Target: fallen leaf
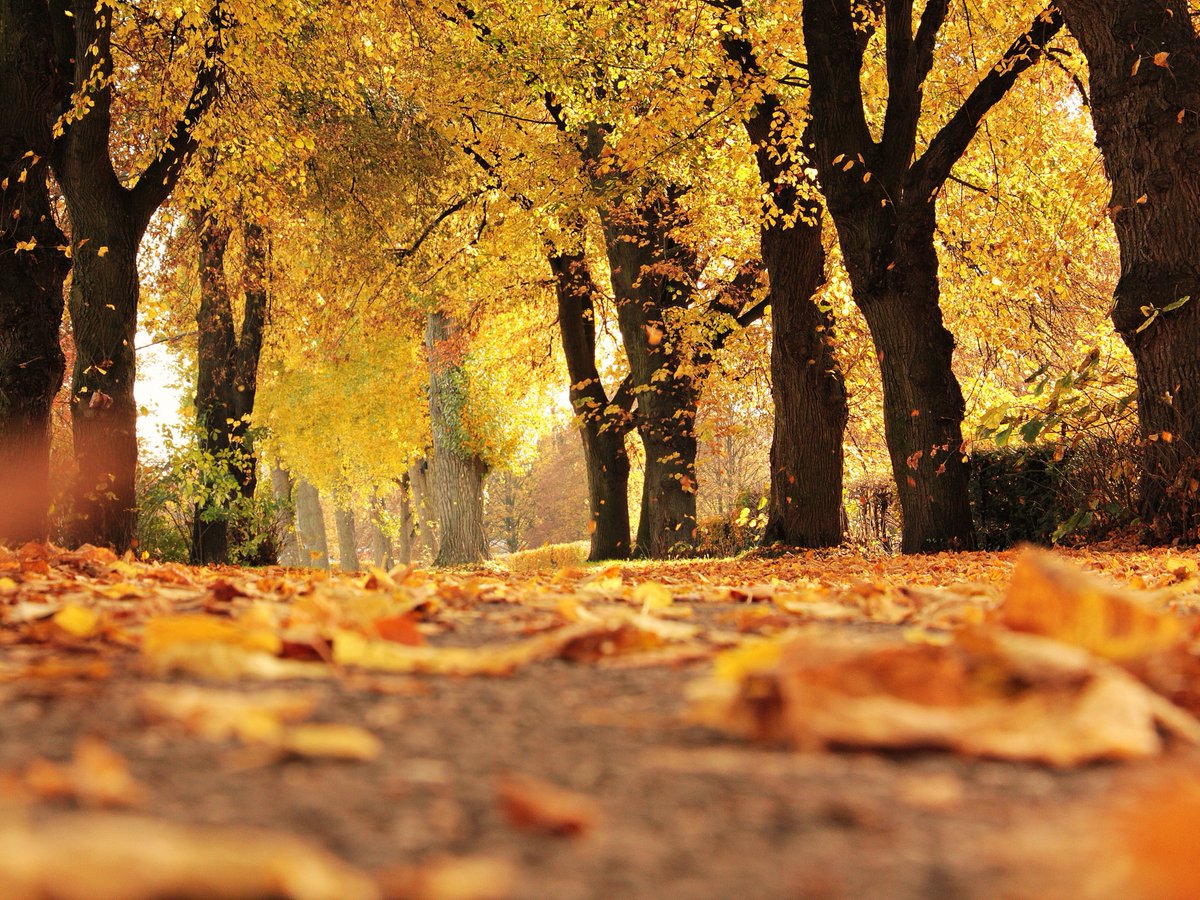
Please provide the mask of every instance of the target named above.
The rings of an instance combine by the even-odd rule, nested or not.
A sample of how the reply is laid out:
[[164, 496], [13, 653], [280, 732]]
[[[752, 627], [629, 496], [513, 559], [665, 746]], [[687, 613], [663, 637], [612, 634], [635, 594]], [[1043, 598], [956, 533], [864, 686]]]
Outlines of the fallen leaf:
[[559, 836], [581, 837], [592, 831], [600, 821], [599, 807], [590, 797], [529, 776], [516, 773], [507, 773], [497, 783], [497, 798], [504, 816], [517, 828]]
[[996, 617], [999, 623], [1012, 630], [1051, 637], [1083, 648], [1098, 656], [1115, 661], [1130, 660], [1177, 644], [1183, 638], [1183, 628], [1178, 618], [1169, 612], [1157, 610], [1135, 592], [1110, 585], [1093, 575], [1066, 563], [1051, 553], [1030, 548], [1022, 552], [1015, 566], [1009, 589]]
[[239, 828], [188, 827], [163, 820], [110, 813], [65, 814], [34, 826], [0, 822], [0, 879], [6, 900], [152, 900], [168, 897], [183, 900], [288, 898], [292, 900], [379, 900], [380, 894], [373, 880], [311, 842], [289, 835]]

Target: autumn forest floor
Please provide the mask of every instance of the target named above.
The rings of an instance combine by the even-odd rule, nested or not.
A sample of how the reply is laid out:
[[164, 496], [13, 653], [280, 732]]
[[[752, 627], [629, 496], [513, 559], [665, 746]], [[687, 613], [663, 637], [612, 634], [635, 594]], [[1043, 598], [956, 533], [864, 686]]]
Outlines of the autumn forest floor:
[[1193, 651], [1200, 590], [1196, 553], [1071, 551], [1057, 559], [1012, 553], [867, 558], [850, 552], [601, 567], [512, 575], [496, 567], [473, 572], [400, 571], [329, 577], [296, 570], [199, 569], [138, 563], [89, 548], [74, 552], [32, 547], [0, 553], [0, 889], [5, 898], [259, 897], [340, 898], [636, 897], [981, 898], [1192, 897], [1193, 862], [1200, 847], [1200, 663]]

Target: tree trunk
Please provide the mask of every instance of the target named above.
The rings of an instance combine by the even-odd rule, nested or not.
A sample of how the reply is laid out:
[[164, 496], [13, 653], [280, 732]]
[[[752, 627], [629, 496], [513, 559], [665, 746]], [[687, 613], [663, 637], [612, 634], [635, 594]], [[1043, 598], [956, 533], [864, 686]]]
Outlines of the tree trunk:
[[294, 490], [296, 514], [299, 537], [301, 565], [311, 567], [326, 569], [330, 568], [326, 528], [318, 490], [305, 479], [301, 479], [296, 485]]
[[1091, 110], [1097, 138], [1113, 188], [1110, 210], [1120, 248], [1121, 268], [1112, 315], [1113, 323], [1133, 355], [1137, 370], [1138, 408], [1145, 465], [1140, 487], [1141, 516], [1158, 542], [1200, 540], [1200, 194], [1200, 44], [1188, 4], [1179, 0], [1064, 0], [1058, 4], [1088, 63]]
[[692, 300], [693, 288], [686, 276], [695, 264], [691, 252], [670, 237], [681, 216], [670, 187], [660, 191], [643, 189], [637, 202], [630, 201], [602, 208], [601, 218], [621, 334], [629, 363], [632, 388], [638, 402], [634, 420], [646, 454], [642, 507], [636, 539], [636, 555], [652, 558], [689, 555], [694, 551], [696, 534], [696, 443], [694, 428], [700, 393], [699, 380], [686, 372], [691, 369], [678, 336], [672, 333], [667, 310], [686, 308]]
[[281, 565], [294, 567], [302, 564], [297, 536], [297, 523], [293, 498], [293, 481], [289, 472], [276, 464], [271, 471], [271, 481], [274, 495], [283, 512], [283, 533], [281, 537], [278, 560]]
[[[257, 463], [249, 432], [257, 385], [257, 371], [266, 325], [267, 297], [267, 251], [263, 229], [248, 223], [243, 224], [244, 247], [243, 278], [244, 312], [240, 335], [235, 331], [234, 312], [224, 266], [231, 228], [214, 220], [211, 211], [204, 210], [196, 215], [196, 227], [199, 234], [200, 303], [197, 315], [198, 345], [198, 371], [195, 404], [200, 447], [208, 466], [204, 495], [195, 510], [191, 555], [193, 564], [228, 564], [231, 519], [239, 506], [252, 499], [257, 485]], [[236, 535], [244, 540], [256, 535]]]
[[858, 21], [852, 0], [807, 0], [801, 12], [810, 81], [810, 123], [807, 129], [828, 208], [836, 226], [855, 300], [871, 330], [882, 373], [886, 438], [903, 514], [902, 550], [909, 553], [972, 548], [974, 544], [961, 435], [963, 400], [951, 364], [955, 342], [943, 325], [938, 302], [938, 264], [934, 243], [937, 194], [970, 143], [983, 118], [1027, 68], [1040, 58], [1042, 50], [1063, 24], [1053, 6], [1043, 10], [982, 78], [917, 157], [924, 82], [934, 63], [937, 40], [950, 4], [927, 3], [914, 30], [913, 4], [895, 0], [883, 3], [887, 106], [879, 139], [873, 136], [863, 97], [863, 61], [875, 26]]
[[4, 99], [0, 106], [0, 261], [0, 498], [0, 544], [47, 539], [50, 498], [49, 468], [52, 402], [63, 382], [65, 359], [58, 340], [63, 311], [63, 285], [70, 263], [61, 249], [67, 241], [52, 217], [47, 183], [51, 137], [49, 127], [54, 106], [52, 44], [41, 13], [28, 3], [0, 0], [0, 85], [4, 85]]
[[344, 572], [354, 572], [359, 570], [355, 519], [353, 510], [348, 507], [339, 507], [335, 514], [335, 520], [339, 551], [339, 568]]
[[[825, 255], [821, 230], [822, 209], [815, 184], [802, 182], [810, 192], [805, 197], [795, 180], [796, 159], [814, 154], [807, 134], [793, 147], [788, 136], [793, 124], [779, 97], [766, 91], [744, 121], [768, 200], [760, 241], [763, 262], [769, 277], [772, 314], [771, 374], [774, 411], [768, 513], [763, 542], [810, 548], [834, 546], [842, 541], [843, 439], [849, 413], [845, 385], [834, 354], [834, 321], [831, 313], [818, 307], [812, 298], [824, 279]], [[763, 77], [753, 46], [745, 39], [731, 37], [722, 41], [727, 54], [751, 82]]]
[[[583, 252], [550, 254], [549, 261], [555, 279], [560, 332], [570, 380], [570, 398], [579, 423], [587, 474], [590, 511], [590, 561], [629, 558], [631, 551], [628, 500], [628, 483], [630, 464], [625, 446], [625, 435], [631, 424], [630, 410], [617, 398], [610, 399], [601, 381], [595, 358], [595, 298], [597, 291]], [[633, 399], [628, 391], [617, 391], [626, 398]]]
[[73, 531], [75, 543], [105, 544], [121, 551], [133, 544], [136, 524], [135, 472], [137, 463], [134, 342], [139, 291], [137, 257], [140, 241], [153, 214], [169, 196], [189, 155], [196, 149], [195, 126], [220, 93], [219, 63], [222, 30], [215, 28], [205, 37], [204, 56], [188, 101], [171, 134], [146, 168], [126, 187], [116, 173], [110, 154], [114, 73], [111, 40], [115, 7], [89, 0], [74, 0], [69, 4], [54, 4], [50, 25], [56, 37], [58, 99], [64, 109], [72, 103], [72, 91], [88, 100], [81, 114], [67, 118], [53, 148], [52, 165], [64, 197], [71, 223], [74, 266], [69, 304], [77, 355], [71, 404], [77, 469]]
[[413, 561], [422, 558], [431, 562], [436, 553], [437, 537], [435, 530], [435, 516], [429, 483], [429, 460], [421, 459], [409, 468], [408, 477], [411, 490], [412, 511], [415, 522], [415, 540], [412, 549]]
[[426, 338], [430, 374], [429, 401], [433, 445], [432, 476], [434, 505], [440, 525], [440, 538], [434, 564], [438, 566], [469, 565], [489, 558], [484, 526], [483, 485], [488, 469], [484, 461], [465, 446], [462, 421], [462, 409], [466, 399], [466, 387], [462, 364], [463, 353], [459, 328], [446, 314], [436, 311], [428, 315]]

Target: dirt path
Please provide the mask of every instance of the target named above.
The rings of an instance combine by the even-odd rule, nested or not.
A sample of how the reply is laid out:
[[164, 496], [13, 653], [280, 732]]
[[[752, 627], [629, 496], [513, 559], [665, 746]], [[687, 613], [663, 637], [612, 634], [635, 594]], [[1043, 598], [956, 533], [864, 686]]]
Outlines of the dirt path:
[[[1112, 825], [1114, 798], [1137, 796], [1162, 779], [1200, 775], [1200, 752], [1174, 742], [1163, 757], [1058, 770], [1025, 763], [981, 760], [943, 752], [796, 752], [779, 745], [757, 745], [687, 721], [689, 684], [711, 672], [710, 658], [668, 665], [628, 666], [636, 653], [583, 661], [550, 658], [530, 661], [502, 677], [402, 674], [340, 666], [330, 679], [214, 680], [147, 668], [136, 641], [122, 647], [119, 636], [59, 637], [40, 619], [7, 629], [0, 697], [0, 773], [10, 821], [18, 808], [35, 823], [98, 805], [130, 805], [135, 813], [192, 825], [248, 825], [306, 837], [357, 868], [378, 874], [391, 896], [574, 898], [655, 897], [949, 898], [1117, 896], [1128, 887], [1119, 859], [1096, 859], [1123, 841]], [[314, 705], [306, 720], [362, 726], [383, 743], [373, 758], [333, 759], [232, 738], [206, 741], [174, 722], [146, 715], [146, 690], [169, 692], [193, 685], [257, 697], [265, 690], [306, 696]], [[543, 598], [532, 604], [451, 602], [425, 618], [426, 647], [485, 648], [526, 633], [543, 634], [550, 608], [580, 591], [578, 576], [554, 587], [547, 577], [513, 588]], [[554, 815], [539, 828], [518, 828], [501, 796], [503, 780], [517, 772], [582, 796], [580, 835], [553, 835]], [[715, 633], [742, 625], [753, 604], [710, 596], [721, 567], [699, 566], [653, 571], [678, 597], [695, 590], [688, 616], [672, 606], [672, 616]], [[70, 781], [73, 754], [84, 737], [96, 738], [124, 763], [137, 787], [123, 795]], [[157, 603], [157, 615], [195, 604], [177, 597], [166, 605], [152, 596], [102, 600], [107, 616], [117, 603]], [[197, 576], [197, 602], [213, 606], [214, 579], [230, 583], [228, 574]], [[55, 763], [65, 785], [30, 770], [38, 759]], [[614, 572], [627, 589], [650, 570]], [[76, 577], [110, 585], [107, 574], [76, 569]], [[854, 620], [836, 628], [899, 628]], [[751, 614], [756, 626], [765, 624], [777, 612]], [[9, 614], [33, 596], [10, 597]], [[935, 568], [929, 576], [943, 583], [954, 578]]]

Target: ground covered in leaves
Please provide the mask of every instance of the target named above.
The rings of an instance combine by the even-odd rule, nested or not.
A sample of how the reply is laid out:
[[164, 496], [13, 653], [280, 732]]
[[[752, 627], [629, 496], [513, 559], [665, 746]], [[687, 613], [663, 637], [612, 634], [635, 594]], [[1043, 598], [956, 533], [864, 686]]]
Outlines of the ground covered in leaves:
[[1194, 896], [1193, 862], [1200, 850], [1200, 586], [1196, 553], [1175, 551], [964, 554], [902, 559], [833, 552], [760, 559], [621, 565], [513, 575], [500, 569], [436, 574], [408, 569], [335, 577], [295, 570], [198, 569], [141, 563], [90, 547], [74, 552], [31, 546], [0, 555], [0, 896], [92, 900], [164, 897], [424, 898], [431, 900], [544, 897], [1163, 898]]

